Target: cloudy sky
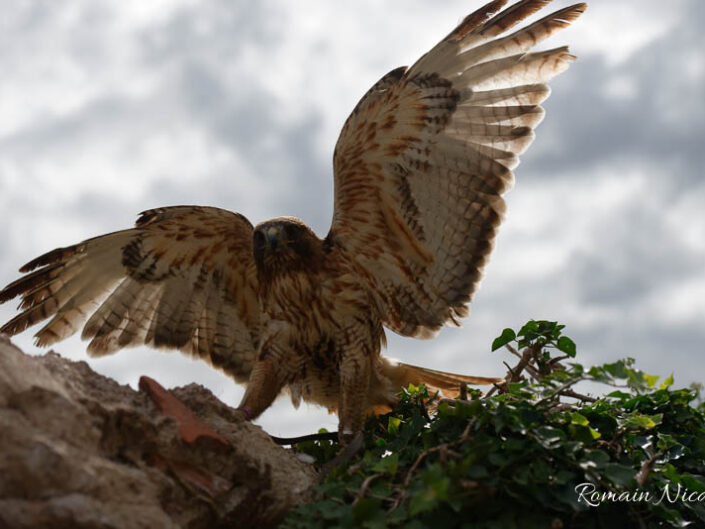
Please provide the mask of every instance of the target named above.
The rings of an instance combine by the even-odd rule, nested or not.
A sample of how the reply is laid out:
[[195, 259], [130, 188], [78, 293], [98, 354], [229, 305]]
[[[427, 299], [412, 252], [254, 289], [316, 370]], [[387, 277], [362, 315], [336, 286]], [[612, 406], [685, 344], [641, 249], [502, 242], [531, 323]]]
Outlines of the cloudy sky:
[[[127, 1], [71, 0], [1, 0], [3, 15], [0, 25], [0, 248], [0, 284], [16, 279], [18, 266], [48, 250], [132, 225], [138, 211], [157, 206], [183, 204], [214, 205], [242, 212], [254, 222], [285, 214], [299, 216], [324, 236], [332, 215], [332, 150], [344, 119], [367, 88], [391, 68], [413, 62], [481, 2], [363, 1], [250, 2], [178, 0]], [[674, 372], [677, 383], [705, 382], [705, 44], [705, 2], [695, 0], [651, 0], [597, 0], [574, 26], [553, 37], [545, 47], [569, 44], [579, 60], [552, 84], [553, 94], [546, 103], [547, 117], [518, 169], [516, 187], [508, 196], [508, 213], [484, 281], [463, 329], [446, 329], [433, 342], [391, 337], [388, 355], [419, 364], [473, 374], [502, 375], [504, 354], [488, 352], [491, 341], [504, 327], [517, 327], [530, 318], [560, 320], [578, 343], [580, 359], [587, 364], [634, 356], [645, 371], [665, 375]], [[243, 391], [220, 373], [188, 358], [139, 348], [89, 362], [98, 371], [134, 385], [144, 373], [169, 386], [198, 381], [235, 406]], [[271, 433], [285, 436], [309, 432], [320, 426], [336, 429], [337, 419], [304, 404], [296, 413], [284, 397], [258, 421]], [[75, 337], [55, 347], [64, 356], [86, 361], [85, 345]], [[14, 340], [27, 351], [35, 352], [29, 331]], [[0, 322], [11, 318], [16, 301], [0, 307]], [[570, 4], [556, 0], [555, 9]]]

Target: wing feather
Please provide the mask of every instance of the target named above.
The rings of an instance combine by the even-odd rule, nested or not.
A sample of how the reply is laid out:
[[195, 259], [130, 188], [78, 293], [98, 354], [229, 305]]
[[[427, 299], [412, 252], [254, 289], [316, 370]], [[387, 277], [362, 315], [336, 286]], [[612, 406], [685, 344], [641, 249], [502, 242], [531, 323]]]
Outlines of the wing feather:
[[252, 225], [241, 215], [216, 208], [189, 206], [178, 206], [142, 212], [134, 228], [90, 239], [76, 245], [51, 251], [31, 261], [20, 270], [28, 273], [0, 291], [0, 303], [21, 295], [20, 314], [2, 327], [0, 331], [14, 335], [41, 321], [50, 320], [36, 335], [38, 345], [50, 345], [71, 335], [83, 327], [82, 338], [91, 340], [87, 350], [94, 356], [106, 355], [125, 347], [142, 344], [176, 349], [207, 360], [238, 380], [246, 380], [254, 360], [256, 343], [259, 339], [261, 317], [252, 247]]
[[564, 70], [575, 58], [563, 47], [531, 53], [531, 47], [573, 22], [586, 8], [584, 3], [559, 10], [509, 34], [504, 33], [547, 5], [550, 0], [522, 0], [502, 10], [507, 1], [492, 1], [467, 17], [449, 35], [408, 69], [399, 68], [386, 75], [365, 94], [343, 127], [334, 154], [335, 186], [335, 210], [328, 240], [342, 248], [350, 260], [362, 267], [361, 275], [375, 295], [386, 325], [399, 334], [430, 337], [444, 324], [466, 315], [506, 208], [502, 196], [514, 183], [513, 169], [534, 138], [533, 130], [545, 116], [540, 105], [550, 93], [545, 83]]

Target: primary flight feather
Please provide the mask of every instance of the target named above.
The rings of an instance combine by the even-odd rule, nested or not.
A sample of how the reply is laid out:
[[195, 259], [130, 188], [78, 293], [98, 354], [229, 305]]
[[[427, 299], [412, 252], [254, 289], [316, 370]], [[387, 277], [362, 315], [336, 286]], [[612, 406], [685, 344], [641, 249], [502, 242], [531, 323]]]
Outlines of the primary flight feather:
[[546, 82], [565, 69], [574, 58], [565, 47], [530, 53], [530, 48], [576, 19], [587, 8], [583, 3], [562, 9], [510, 34], [506, 31], [548, 4], [550, 0], [522, 0], [503, 10], [507, 0], [494, 0], [465, 18], [451, 33], [412, 66], [391, 70], [364, 95], [344, 125], [334, 152], [335, 204], [331, 229], [323, 240], [299, 219], [284, 216], [254, 226], [242, 215], [213, 207], [183, 206], [160, 208], [142, 213], [134, 227], [45, 253], [19, 269], [26, 274], [0, 291], [0, 303], [21, 295], [20, 313], [0, 329], [11, 336], [49, 318], [36, 335], [38, 345], [51, 345], [81, 329], [91, 355], [103, 355], [138, 344], [177, 349], [210, 362], [247, 387], [240, 408], [250, 420], [260, 415], [285, 388], [297, 404], [302, 398], [338, 412], [342, 440], [363, 427], [365, 413], [394, 405], [401, 386], [420, 383], [452, 393], [465, 383], [489, 383], [495, 379], [451, 374], [392, 361], [380, 355], [385, 326], [401, 335], [425, 338], [466, 315], [505, 209], [502, 195], [512, 186], [519, 155], [528, 147], [545, 112], [539, 105], [550, 94]]

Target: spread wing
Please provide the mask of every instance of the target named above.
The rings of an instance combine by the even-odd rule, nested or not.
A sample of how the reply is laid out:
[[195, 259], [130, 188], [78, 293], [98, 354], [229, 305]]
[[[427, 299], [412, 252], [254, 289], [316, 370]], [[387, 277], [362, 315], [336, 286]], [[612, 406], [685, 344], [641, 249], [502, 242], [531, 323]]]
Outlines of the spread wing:
[[239, 380], [247, 380], [255, 355], [255, 347], [259, 337], [261, 317], [252, 247], [252, 225], [241, 215], [213, 207], [178, 206], [144, 211], [133, 228], [90, 239], [70, 247], [56, 249], [33, 260], [20, 269], [27, 274], [0, 291], [0, 303], [20, 295], [22, 312], [0, 329], [12, 336], [39, 322], [52, 318], [36, 335], [38, 345], [50, 345], [73, 334], [84, 324], [82, 338], [91, 340], [87, 350], [93, 355], [105, 355], [124, 347], [142, 344], [176, 349], [203, 358]]
[[445, 323], [468, 314], [467, 305], [479, 281], [505, 208], [501, 195], [511, 187], [518, 155], [533, 141], [533, 129], [545, 115], [539, 104], [550, 94], [545, 82], [564, 70], [574, 58], [565, 47], [527, 54], [530, 47], [566, 26], [585, 10], [585, 3], [565, 8], [507, 36], [500, 35], [547, 4], [550, 0], [523, 0], [497, 14], [507, 0], [491, 2], [469, 16], [449, 35], [411, 67], [394, 69], [368, 91], [346, 121], [337, 143], [334, 158], [335, 182], [335, 208], [329, 239], [345, 249], [362, 266], [363, 274], [382, 304], [386, 326], [404, 335], [430, 337]]

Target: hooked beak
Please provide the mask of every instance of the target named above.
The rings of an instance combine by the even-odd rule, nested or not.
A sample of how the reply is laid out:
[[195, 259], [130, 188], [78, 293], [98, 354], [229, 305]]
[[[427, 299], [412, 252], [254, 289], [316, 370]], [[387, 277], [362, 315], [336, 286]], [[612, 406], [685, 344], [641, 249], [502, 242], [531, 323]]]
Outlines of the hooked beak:
[[277, 249], [279, 241], [279, 229], [275, 227], [269, 227], [265, 233], [265, 237], [266, 243], [269, 248], [274, 251]]

